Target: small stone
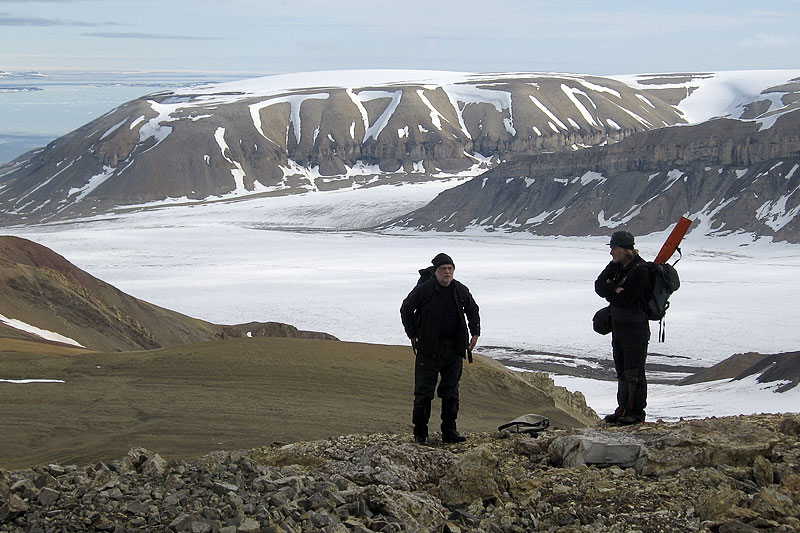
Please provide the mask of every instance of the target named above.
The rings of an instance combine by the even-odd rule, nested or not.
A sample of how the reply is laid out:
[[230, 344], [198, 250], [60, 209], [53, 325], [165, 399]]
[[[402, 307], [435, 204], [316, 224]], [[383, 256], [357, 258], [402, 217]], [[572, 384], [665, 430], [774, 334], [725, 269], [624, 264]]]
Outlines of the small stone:
[[168, 466], [167, 462], [159, 454], [155, 454], [150, 458], [148, 459], [142, 464], [141, 469], [142, 473], [157, 476], [163, 476], [167, 470]]
[[792, 416], [787, 416], [782, 420], [780, 424], [779, 429], [782, 433], [789, 435], [800, 435], [800, 417]]
[[54, 463], [47, 465], [47, 469], [50, 474], [55, 477], [58, 477], [62, 475], [66, 472], [66, 469], [60, 465]]
[[555, 494], [559, 494], [561, 495], [570, 493], [572, 489], [568, 486], [562, 484], [558, 484], [553, 487], [553, 493]]
[[723, 523], [719, 526], [718, 533], [756, 533], [760, 530], [754, 527], [744, 523], [738, 520], [730, 520]]
[[28, 499], [32, 499], [38, 496], [38, 490], [35, 485], [34, 482], [27, 478], [25, 478], [13, 484], [10, 488], [10, 492], [20, 494], [23, 498]]
[[756, 482], [759, 487], [765, 487], [773, 483], [774, 473], [772, 464], [768, 459], [763, 456], [757, 456], [754, 461], [753, 468], [753, 475]]
[[462, 530], [459, 526], [452, 522], [446, 522], [443, 527], [443, 532], [446, 533], [461, 533]]
[[44, 487], [41, 491], [39, 495], [38, 500], [41, 505], [45, 507], [49, 507], [55, 504], [59, 500], [61, 493], [55, 490], [48, 487]]
[[206, 522], [198, 520], [196, 520], [191, 523], [191, 530], [190, 528], [191, 533], [210, 533], [212, 530], [212, 526]]
[[187, 531], [190, 529], [192, 522], [192, 517], [187, 514], [182, 513], [169, 523], [168, 527], [174, 531], [180, 532], [183, 531]]
[[214, 482], [213, 487], [214, 492], [221, 495], [230, 492], [236, 492], [240, 489], [237, 485], [229, 483], [221, 482]]
[[247, 533], [260, 531], [261, 527], [258, 521], [251, 517], [246, 517], [238, 527], [237, 532]]
[[8, 498], [6, 504], [8, 508], [11, 513], [23, 513], [27, 512], [30, 508], [27, 502], [15, 494], [11, 494]]

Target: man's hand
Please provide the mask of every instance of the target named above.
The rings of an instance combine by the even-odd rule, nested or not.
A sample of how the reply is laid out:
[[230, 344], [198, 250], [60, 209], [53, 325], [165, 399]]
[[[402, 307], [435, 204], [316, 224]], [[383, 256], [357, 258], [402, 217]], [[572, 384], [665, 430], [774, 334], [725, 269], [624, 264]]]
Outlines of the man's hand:
[[473, 337], [472, 335], [468, 348], [468, 350], [471, 351], [474, 349], [478, 341], [478, 337], [479, 336], [475, 335]]

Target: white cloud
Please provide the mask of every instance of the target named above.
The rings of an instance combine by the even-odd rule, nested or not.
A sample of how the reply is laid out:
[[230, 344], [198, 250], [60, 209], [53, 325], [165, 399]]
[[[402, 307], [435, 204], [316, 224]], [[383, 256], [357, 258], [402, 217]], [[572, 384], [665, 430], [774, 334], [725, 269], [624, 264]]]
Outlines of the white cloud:
[[757, 34], [743, 39], [739, 41], [739, 45], [743, 48], [761, 48], [788, 47], [797, 45], [797, 38], [793, 36], [762, 34]]

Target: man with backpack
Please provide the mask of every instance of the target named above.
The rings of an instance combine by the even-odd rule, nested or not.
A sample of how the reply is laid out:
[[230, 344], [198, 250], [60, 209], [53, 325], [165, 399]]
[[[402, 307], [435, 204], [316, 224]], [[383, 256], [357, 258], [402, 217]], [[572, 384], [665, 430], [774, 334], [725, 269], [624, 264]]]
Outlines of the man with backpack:
[[644, 421], [647, 396], [647, 385], [645, 373], [645, 364], [650, 336], [650, 329], [645, 308], [651, 289], [650, 275], [645, 261], [634, 247], [634, 236], [628, 231], [615, 231], [610, 242], [612, 260], [595, 280], [595, 292], [610, 303], [613, 358], [618, 382], [617, 400], [618, 406], [615, 411], [604, 418], [606, 422], [621, 425], [637, 424]]
[[426, 445], [428, 441], [428, 423], [431, 412], [431, 402], [436, 391], [442, 402], [441, 413], [442, 440], [446, 443], [464, 442], [467, 438], [457, 432], [456, 423], [459, 406], [459, 382], [462, 374], [464, 357], [468, 354], [471, 363], [471, 354], [480, 334], [479, 308], [467, 287], [454, 279], [454, 262], [447, 254], [441, 253], [432, 258], [433, 275], [428, 279], [419, 283], [403, 301], [400, 310], [402, 322], [415, 354], [414, 402], [412, 416], [415, 442]]

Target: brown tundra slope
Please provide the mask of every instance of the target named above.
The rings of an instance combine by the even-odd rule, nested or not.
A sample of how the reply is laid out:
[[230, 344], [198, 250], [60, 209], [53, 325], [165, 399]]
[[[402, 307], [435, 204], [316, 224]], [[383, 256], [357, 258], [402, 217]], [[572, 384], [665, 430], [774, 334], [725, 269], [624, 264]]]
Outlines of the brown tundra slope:
[[[109, 351], [150, 349], [194, 343], [225, 337], [236, 337], [245, 335], [306, 336], [326, 337], [327, 335], [301, 332], [289, 325], [272, 323], [226, 326], [214, 324], [159, 307], [131, 296], [85, 272], [51, 250], [29, 240], [8, 236], [0, 236], [0, 314], [9, 319], [18, 320], [40, 329], [60, 334], [90, 350]], [[25, 338], [35, 338], [26, 332], [0, 324], [0, 334]]]

